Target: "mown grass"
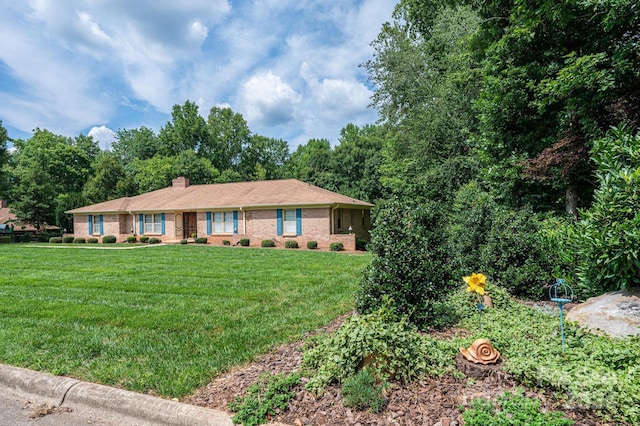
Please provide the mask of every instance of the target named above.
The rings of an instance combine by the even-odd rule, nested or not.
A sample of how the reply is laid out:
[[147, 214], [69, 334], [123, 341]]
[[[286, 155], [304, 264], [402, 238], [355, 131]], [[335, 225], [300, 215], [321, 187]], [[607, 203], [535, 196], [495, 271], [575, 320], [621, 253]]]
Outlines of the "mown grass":
[[221, 372], [248, 361], [278, 344], [301, 337], [304, 332], [317, 328], [352, 308], [354, 292], [369, 256], [338, 253], [192, 246], [159, 246], [128, 250], [109, 249], [101, 250], [76, 247], [53, 248], [16, 244], [1, 246], [0, 252], [0, 362], [169, 397], [179, 397], [190, 393]]

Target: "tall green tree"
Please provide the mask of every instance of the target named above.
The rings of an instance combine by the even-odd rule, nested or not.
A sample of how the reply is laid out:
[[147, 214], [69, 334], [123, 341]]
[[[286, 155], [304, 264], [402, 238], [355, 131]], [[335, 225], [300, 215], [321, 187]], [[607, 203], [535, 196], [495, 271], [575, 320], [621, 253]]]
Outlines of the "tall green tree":
[[367, 125], [361, 128], [350, 123], [341, 130], [339, 143], [333, 150], [331, 167], [335, 178], [338, 191], [343, 194], [359, 199], [371, 202], [382, 197], [383, 193], [379, 173], [383, 158], [381, 153], [384, 141], [384, 128], [379, 126]]
[[337, 190], [331, 169], [332, 155], [332, 149], [330, 143], [327, 139], [310, 139], [307, 144], [299, 145], [296, 150], [292, 154], [286, 166], [286, 172], [287, 176], [315, 185], [331, 190]]
[[275, 139], [253, 134], [249, 139], [249, 143], [242, 150], [240, 162], [238, 167], [244, 180], [268, 180], [283, 178], [283, 168], [289, 158], [289, 150], [288, 145], [283, 139]]
[[196, 152], [210, 146], [209, 133], [206, 122], [203, 117], [199, 114], [197, 105], [188, 100], [182, 105], [174, 105], [172, 112], [172, 120], [169, 122], [160, 130], [159, 137], [160, 144], [158, 153], [164, 156], [175, 156], [185, 151], [191, 150]]
[[373, 43], [375, 57], [364, 65], [377, 87], [372, 101], [379, 113], [381, 121], [388, 126], [383, 151], [384, 160], [381, 166], [381, 182], [389, 191], [409, 197], [416, 197], [451, 202], [454, 192], [477, 172], [477, 163], [470, 140], [477, 128], [478, 120], [473, 106], [481, 89], [482, 79], [478, 71], [478, 63], [473, 53], [473, 43], [481, 22], [476, 12], [468, 7], [448, 7], [445, 2], [400, 1], [395, 10], [393, 22], [384, 25], [377, 39]]
[[160, 143], [158, 138], [152, 129], [143, 126], [136, 129], [119, 129], [116, 133], [116, 140], [112, 143], [111, 148], [112, 152], [118, 156], [125, 168], [135, 160], [146, 160], [156, 155], [160, 148]]
[[181, 153], [175, 157], [173, 164], [173, 177], [184, 176], [189, 178], [191, 184], [208, 184], [215, 183], [220, 176], [219, 172], [211, 163], [207, 158], [200, 157], [194, 152], [189, 150]]
[[251, 144], [251, 133], [247, 124], [241, 114], [235, 113], [229, 108], [212, 107], [207, 118], [207, 127], [210, 138], [209, 144], [203, 145], [197, 150], [198, 154], [209, 159], [214, 166], [219, 170], [235, 169], [239, 163], [243, 149]]
[[176, 177], [175, 167], [176, 157], [168, 157], [158, 155], [146, 160], [134, 160], [132, 167], [132, 173], [134, 181], [140, 193], [144, 193], [164, 188], [171, 184], [172, 179]]
[[[567, 197], [567, 206], [574, 210], [589, 203], [591, 197], [593, 168], [589, 166], [587, 153], [593, 140], [604, 135], [611, 126], [623, 122], [637, 126], [640, 122], [640, 59], [638, 55], [640, 26], [636, 0], [596, 1], [507, 1], [474, 2], [484, 22], [478, 35], [477, 53], [483, 58], [484, 87], [477, 103], [478, 114], [481, 120], [479, 145], [495, 162], [511, 160], [511, 166], [525, 167], [525, 182], [516, 180], [506, 198], [519, 199], [536, 192], [544, 191], [549, 194], [548, 204]], [[526, 185], [534, 179], [548, 183], [543, 187]], [[498, 174], [496, 180], [504, 180], [504, 175]]]
[[117, 198], [136, 195], [137, 189], [131, 176], [128, 175], [116, 154], [107, 151], [100, 154], [93, 166], [93, 172], [85, 184], [82, 193], [86, 201], [91, 204], [97, 203]]
[[11, 157], [11, 192], [12, 210], [20, 220], [39, 227], [46, 223], [51, 225], [55, 224], [56, 200], [60, 194], [69, 193], [80, 193], [90, 173], [91, 167], [91, 157], [95, 152], [91, 138], [80, 138], [81, 144], [77, 140], [54, 134], [47, 130], [36, 129], [32, 137], [28, 141], [18, 140], [14, 142], [15, 151]]

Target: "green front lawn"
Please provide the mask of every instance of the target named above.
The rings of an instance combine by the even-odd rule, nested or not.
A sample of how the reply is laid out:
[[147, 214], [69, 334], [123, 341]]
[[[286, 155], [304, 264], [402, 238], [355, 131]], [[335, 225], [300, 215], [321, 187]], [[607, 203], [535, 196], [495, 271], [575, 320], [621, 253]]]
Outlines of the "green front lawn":
[[147, 247], [125, 250], [114, 248], [99, 250], [76, 246], [60, 247], [11, 244], [0, 246], [0, 362], [9, 364], [170, 397], [180, 397], [193, 391], [221, 372], [251, 359], [278, 344], [300, 338], [305, 331], [313, 330], [352, 308], [354, 294], [364, 266], [369, 262], [370, 255], [289, 250], [257, 249], [183, 245]]

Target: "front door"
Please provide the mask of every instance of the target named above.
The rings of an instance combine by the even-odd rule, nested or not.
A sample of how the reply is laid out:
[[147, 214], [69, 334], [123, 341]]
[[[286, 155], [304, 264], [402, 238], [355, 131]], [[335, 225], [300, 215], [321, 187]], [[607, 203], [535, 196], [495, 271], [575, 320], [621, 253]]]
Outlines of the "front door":
[[193, 212], [183, 212], [183, 238], [191, 238], [193, 234], [197, 234], [197, 213]]

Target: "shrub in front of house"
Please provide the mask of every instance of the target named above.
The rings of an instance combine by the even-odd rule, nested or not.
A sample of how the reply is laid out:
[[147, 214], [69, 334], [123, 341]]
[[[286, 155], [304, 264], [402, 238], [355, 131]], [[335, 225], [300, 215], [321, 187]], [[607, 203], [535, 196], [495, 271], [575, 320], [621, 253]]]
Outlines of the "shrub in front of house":
[[307, 248], [310, 249], [315, 249], [319, 246], [318, 245], [317, 241], [311, 240], [306, 243]]
[[36, 240], [38, 242], [48, 242], [51, 237], [56, 236], [46, 232], [42, 232], [38, 234], [37, 233]]
[[84, 244], [86, 243], [86, 239], [84, 238], [78, 237], [80, 238], [74, 238], [73, 243], [76, 244]]
[[250, 240], [247, 238], [243, 238], [239, 240], [239, 244], [242, 246], [246, 247], [250, 245]]
[[207, 238], [205, 237], [197, 237], [199, 238], [195, 238], [194, 242], [197, 244], [207, 244], [208, 242]]
[[136, 243], [137, 241], [137, 240], [136, 236], [133, 235], [129, 235], [131, 236], [128, 236], [126, 240], [128, 244], [129, 243]]
[[72, 236], [65, 236], [62, 238], [62, 242], [66, 244], [68, 244], [73, 243], [74, 239], [74, 237]]
[[356, 239], [356, 250], [365, 251], [367, 250], [367, 246], [368, 242], [367, 240], [360, 239]]
[[297, 249], [299, 246], [297, 241], [295, 240], [289, 240], [285, 241], [285, 248], [293, 249]]
[[63, 241], [62, 237], [50, 237], [48, 241], [50, 243], [55, 244], [59, 244], [63, 242]]
[[11, 243], [11, 236], [0, 236], [0, 243], [6, 244]]
[[148, 243], [151, 244], [157, 244], [161, 243], [161, 240], [158, 238], [153, 237], [149, 239]]
[[105, 244], [111, 244], [116, 243], [117, 240], [115, 236], [111, 235], [107, 235], [102, 238], [102, 242]]
[[181, 239], [180, 242], [181, 245], [185, 245], [188, 244], [188, 240], [186, 239]]
[[230, 244], [232, 243], [228, 240], [222, 240], [222, 244], [226, 246], [232, 245]]
[[266, 239], [261, 241], [261, 247], [275, 247], [275, 241], [274, 241], [270, 239]]
[[342, 242], [333, 242], [331, 243], [330, 244], [330, 251], [342, 251], [344, 250], [344, 246]]
[[33, 234], [29, 233], [25, 233], [20, 236], [20, 242], [29, 242], [33, 241]]
[[140, 242], [143, 243], [148, 243], [150, 238], [149, 236], [141, 236], [140, 238]]
[[87, 243], [92, 244], [97, 244], [99, 242], [97, 238], [88, 238], [87, 241]]

